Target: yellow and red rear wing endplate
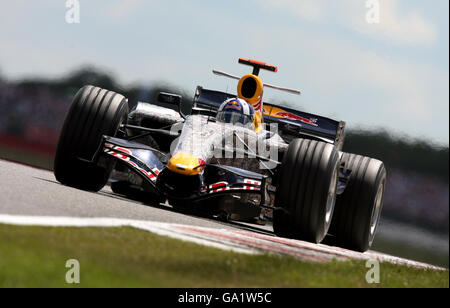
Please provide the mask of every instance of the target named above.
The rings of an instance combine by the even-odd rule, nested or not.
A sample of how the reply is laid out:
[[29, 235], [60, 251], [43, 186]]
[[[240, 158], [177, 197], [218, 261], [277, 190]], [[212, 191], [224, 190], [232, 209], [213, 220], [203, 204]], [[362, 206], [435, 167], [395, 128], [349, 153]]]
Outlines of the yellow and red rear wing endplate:
[[264, 62], [251, 59], [239, 58], [239, 63], [242, 64], [253, 66], [254, 69], [253, 72], [254, 75], [258, 75], [261, 68], [262, 69], [268, 70], [273, 72], [277, 72], [278, 70], [277, 66], [272, 65], [265, 63]]

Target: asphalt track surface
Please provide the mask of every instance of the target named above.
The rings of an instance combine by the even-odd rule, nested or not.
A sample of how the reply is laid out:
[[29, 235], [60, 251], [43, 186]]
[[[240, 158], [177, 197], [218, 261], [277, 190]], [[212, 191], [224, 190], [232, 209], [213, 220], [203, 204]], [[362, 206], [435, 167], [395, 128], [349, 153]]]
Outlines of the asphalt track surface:
[[116, 226], [127, 225], [160, 234], [217, 247], [231, 247], [238, 251], [246, 251], [250, 253], [270, 252], [289, 255], [310, 261], [327, 261], [333, 259], [357, 259], [361, 260], [376, 259], [383, 261], [417, 267], [439, 269], [436, 267], [371, 251], [362, 254], [335, 247], [331, 247], [275, 237], [271, 226], [260, 226], [249, 224], [222, 221], [174, 211], [170, 206], [158, 204], [146, 204], [142, 202], [130, 200], [114, 194], [108, 186], [98, 193], [86, 192], [62, 185], [56, 181], [52, 172], [23, 165], [8, 161], [0, 160], [0, 223], [18, 222], [12, 224], [29, 224], [46, 225], [48, 219], [69, 218], [68, 226], [72, 225], [76, 226], [88, 224], [95, 226], [100, 223], [101, 227], [107, 219], [107, 225]]
[[[107, 187], [98, 193], [87, 192], [61, 185], [51, 172], [7, 161], [0, 160], [0, 214], [42, 216], [89, 217], [106, 217], [130, 219], [179, 224], [220, 229], [230, 229], [255, 228], [250, 225], [240, 224], [232, 224], [211, 219], [175, 212], [171, 207], [154, 204], [150, 205], [124, 198], [115, 194]], [[271, 232], [271, 227], [256, 227], [262, 232]]]

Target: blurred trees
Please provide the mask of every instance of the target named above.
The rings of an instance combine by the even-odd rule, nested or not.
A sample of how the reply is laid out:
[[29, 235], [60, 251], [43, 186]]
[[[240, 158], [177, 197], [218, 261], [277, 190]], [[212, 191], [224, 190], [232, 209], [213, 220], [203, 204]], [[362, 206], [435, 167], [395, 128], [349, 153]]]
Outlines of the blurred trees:
[[432, 176], [436, 176], [448, 183], [449, 177], [449, 148], [435, 145], [425, 140], [414, 139], [392, 135], [385, 131], [362, 131], [349, 131], [347, 135], [344, 147], [344, 151], [374, 157], [383, 161], [388, 169], [391, 167], [406, 171], [411, 171]]

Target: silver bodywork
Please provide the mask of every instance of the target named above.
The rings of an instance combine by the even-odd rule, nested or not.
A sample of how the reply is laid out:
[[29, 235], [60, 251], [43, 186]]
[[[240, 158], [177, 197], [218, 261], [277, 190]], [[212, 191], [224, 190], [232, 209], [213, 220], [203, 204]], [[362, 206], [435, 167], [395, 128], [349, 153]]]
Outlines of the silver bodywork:
[[183, 119], [177, 111], [167, 108], [159, 106], [144, 102], [138, 102], [136, 108], [129, 114], [128, 123], [139, 126], [141, 125], [144, 119], [161, 123], [164, 123], [168, 125], [183, 121]]
[[[272, 169], [276, 167], [272, 162], [277, 161], [279, 152], [287, 149], [288, 145], [276, 132], [263, 130], [258, 133], [249, 127], [216, 122], [213, 118], [203, 115], [192, 115], [183, 119], [177, 111], [148, 103], [139, 102], [134, 110], [129, 114], [128, 123], [132, 125], [141, 126], [147, 121], [160, 124], [168, 128], [172, 126], [173, 131], [181, 131], [181, 135], [172, 142], [170, 156], [179, 152], [191, 154], [207, 163], [234, 167], [268, 176], [266, 185], [272, 189], [266, 189], [266, 202], [273, 205], [275, 188], [271, 184]], [[112, 181], [126, 181], [140, 187], [142, 180], [131, 171], [121, 171], [113, 170]], [[246, 203], [258, 204], [261, 197], [257, 194], [235, 194], [236, 199]], [[270, 161], [258, 160], [255, 156], [265, 157]], [[141, 142], [150, 143], [146, 141], [141, 140]]]

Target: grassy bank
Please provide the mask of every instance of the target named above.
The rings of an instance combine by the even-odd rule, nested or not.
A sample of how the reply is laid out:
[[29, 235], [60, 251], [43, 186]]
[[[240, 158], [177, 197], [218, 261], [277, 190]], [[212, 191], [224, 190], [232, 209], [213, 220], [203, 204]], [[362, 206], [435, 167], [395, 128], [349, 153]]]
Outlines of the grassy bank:
[[367, 269], [363, 262], [350, 261], [346, 262], [313, 263], [300, 261], [292, 258], [269, 255], [248, 255], [233, 253], [159, 236], [143, 231], [130, 228], [70, 228], [24, 227], [0, 225], [0, 287], [71, 287], [65, 281], [66, 270], [65, 265], [67, 259], [76, 259], [80, 262], [81, 272], [81, 287], [374, 287], [449, 287], [449, 272], [421, 270], [388, 264], [381, 264], [380, 285], [368, 285], [365, 280]]

